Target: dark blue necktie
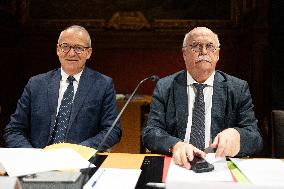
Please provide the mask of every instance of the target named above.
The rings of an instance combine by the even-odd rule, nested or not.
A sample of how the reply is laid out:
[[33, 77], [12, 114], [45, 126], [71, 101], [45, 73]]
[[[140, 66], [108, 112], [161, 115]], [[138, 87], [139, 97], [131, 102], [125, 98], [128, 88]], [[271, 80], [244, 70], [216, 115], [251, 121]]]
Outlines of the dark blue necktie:
[[205, 104], [204, 99], [203, 90], [206, 86], [207, 85], [203, 84], [194, 83], [193, 85], [196, 89], [197, 92], [196, 93], [193, 111], [192, 114], [192, 122], [190, 138], [190, 143], [197, 148], [201, 150], [204, 150], [205, 146]]
[[75, 81], [75, 79], [73, 76], [69, 76], [67, 79], [69, 83], [69, 84], [63, 96], [56, 120], [56, 123], [53, 131], [52, 138], [50, 143], [52, 144], [55, 143], [59, 143], [64, 142], [69, 122], [71, 112], [72, 108], [73, 97], [74, 95], [74, 90], [73, 81]]

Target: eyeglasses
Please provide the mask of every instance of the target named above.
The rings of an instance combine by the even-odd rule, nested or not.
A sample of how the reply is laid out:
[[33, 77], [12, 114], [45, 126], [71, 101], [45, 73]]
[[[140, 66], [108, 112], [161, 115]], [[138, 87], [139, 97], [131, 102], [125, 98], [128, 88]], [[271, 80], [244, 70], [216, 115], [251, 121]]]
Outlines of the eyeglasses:
[[60, 44], [59, 46], [64, 53], [68, 53], [71, 49], [72, 47], [76, 53], [79, 54], [83, 53], [87, 48], [91, 48], [90, 47], [86, 47], [79, 45], [72, 45], [65, 43]]
[[[194, 43], [190, 45], [187, 45], [191, 47], [191, 51], [192, 50], [195, 52], [202, 52], [202, 51], [205, 45], [206, 51], [215, 52], [218, 47], [216, 47], [211, 43], [204, 44], [200, 43]], [[186, 47], [188, 46], [183, 46]]]

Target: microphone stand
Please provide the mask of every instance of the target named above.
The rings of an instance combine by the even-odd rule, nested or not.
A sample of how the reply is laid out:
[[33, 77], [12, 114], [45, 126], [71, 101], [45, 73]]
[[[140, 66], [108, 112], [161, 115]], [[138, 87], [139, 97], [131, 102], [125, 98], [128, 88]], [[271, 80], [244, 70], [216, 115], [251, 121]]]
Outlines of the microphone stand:
[[[116, 118], [109, 129], [102, 141], [98, 147], [96, 152], [95, 153], [90, 159], [92, 159], [93, 162], [96, 162], [98, 156], [96, 155], [101, 152], [102, 152], [104, 144], [114, 127], [117, 123], [124, 111], [140, 86], [143, 83], [148, 80], [157, 81], [159, 80], [159, 77], [157, 75], [153, 75], [151, 76], [146, 78], [142, 80], [141, 80], [132, 93], [121, 110]], [[82, 184], [80, 188], [83, 189], [84, 184], [86, 181], [86, 177], [89, 173], [90, 171], [91, 161], [86, 169], [86, 172], [83, 177]]]

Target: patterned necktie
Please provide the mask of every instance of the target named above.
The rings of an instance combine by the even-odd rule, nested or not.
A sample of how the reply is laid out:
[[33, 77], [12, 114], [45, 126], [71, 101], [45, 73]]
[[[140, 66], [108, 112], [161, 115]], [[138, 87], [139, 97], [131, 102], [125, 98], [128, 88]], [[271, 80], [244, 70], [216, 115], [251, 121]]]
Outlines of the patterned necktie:
[[73, 81], [75, 81], [75, 79], [73, 76], [69, 76], [67, 79], [69, 82], [69, 84], [63, 96], [56, 120], [56, 123], [53, 132], [51, 142], [50, 141], [51, 144], [56, 143], [64, 142], [66, 133], [68, 126], [71, 112], [72, 108], [73, 97], [74, 95], [74, 90]]
[[201, 150], [204, 150], [205, 146], [205, 104], [204, 99], [203, 90], [206, 86], [205, 84], [201, 84], [195, 83], [192, 85], [196, 88], [197, 92], [195, 98], [194, 106], [192, 114], [192, 122], [190, 138], [190, 143], [197, 148]]

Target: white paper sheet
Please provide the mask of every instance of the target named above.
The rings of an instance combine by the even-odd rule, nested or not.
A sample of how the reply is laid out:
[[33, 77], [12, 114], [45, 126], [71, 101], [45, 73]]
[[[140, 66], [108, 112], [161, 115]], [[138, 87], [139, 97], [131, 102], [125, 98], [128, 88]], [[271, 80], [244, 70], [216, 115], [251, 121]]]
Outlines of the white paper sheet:
[[254, 184], [246, 184], [234, 182], [193, 182], [184, 181], [180, 182], [175, 182], [167, 183], [166, 188], [167, 189], [283, 189], [283, 186], [272, 185], [266, 184], [262, 185]]
[[[211, 181], [233, 181], [233, 179], [230, 171], [227, 166], [227, 163], [224, 157], [220, 159], [214, 159], [215, 163], [213, 163], [214, 167], [214, 170], [210, 172], [200, 173], [196, 173], [192, 171], [177, 165], [171, 160], [168, 173], [167, 176], [167, 183], [171, 182], [175, 182], [176, 183], [180, 181], [181, 182], [187, 181], [190, 182]], [[212, 155], [213, 158], [216, 155]]]
[[83, 158], [76, 152], [72, 149], [68, 148], [56, 149], [49, 150], [35, 149], [13, 148], [0, 148], [0, 161], [7, 172], [9, 176], [21, 176], [41, 172], [55, 170], [75, 169], [79, 169], [88, 167], [89, 162]]
[[205, 160], [211, 164], [214, 164], [215, 162], [222, 161], [224, 162], [225, 160], [225, 158], [217, 157], [219, 158], [214, 157], [216, 156], [216, 153], [209, 153], [207, 154], [206, 155]]
[[[84, 186], [84, 189], [93, 189], [91, 188], [100, 189], [114, 189], [112, 188], [121, 189], [134, 189], [141, 173], [141, 169], [128, 169], [108, 168], [99, 168], [96, 172], [89, 180]], [[97, 183], [93, 186], [94, 181], [95, 182]]]
[[268, 185], [266, 184], [275, 185], [280, 185], [284, 187], [284, 163], [282, 160], [276, 159], [246, 159], [230, 158], [231, 160], [241, 171], [250, 181], [251, 183], [256, 184], [263, 184]]

